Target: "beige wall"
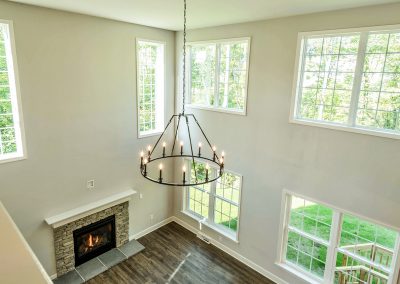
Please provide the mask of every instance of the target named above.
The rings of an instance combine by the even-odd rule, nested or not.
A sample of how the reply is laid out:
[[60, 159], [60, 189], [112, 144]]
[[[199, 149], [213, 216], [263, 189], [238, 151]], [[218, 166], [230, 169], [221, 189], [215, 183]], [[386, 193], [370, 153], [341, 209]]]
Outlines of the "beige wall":
[[[173, 113], [174, 103], [174, 72], [175, 36], [174, 32], [92, 17], [0, 1], [0, 19], [12, 20], [14, 24], [17, 55], [21, 88], [22, 104], [25, 123], [28, 159], [0, 165], [0, 198], [49, 274], [55, 274], [54, 252], [52, 230], [43, 222], [45, 218], [127, 189], [131, 187], [143, 193], [145, 198], [134, 197], [130, 214], [131, 222], [130, 233], [134, 234], [171, 216], [171, 192], [140, 178], [138, 167], [138, 152], [157, 137], [137, 139], [135, 37], [166, 41], [166, 95], [167, 117]], [[96, 188], [93, 192], [86, 189], [87, 179], [96, 179]], [[154, 219], [150, 220], [149, 214], [154, 214]]]
[[[131, 187], [144, 193], [144, 200], [134, 196], [130, 233], [134, 234], [174, 214], [191, 225], [197, 225], [192, 220], [181, 214], [181, 189], [176, 190], [172, 212], [170, 191], [141, 179], [137, 170], [137, 152], [156, 138], [137, 139], [136, 116], [135, 37], [165, 41], [167, 45], [167, 116], [172, 114], [174, 106], [174, 79], [175, 51], [178, 56], [176, 63], [180, 66], [181, 34], [176, 38], [173, 32], [86, 16], [0, 1], [0, 18], [14, 21], [14, 25], [28, 152], [28, 160], [0, 165], [0, 198], [49, 274], [55, 273], [52, 230], [43, 222], [44, 218]], [[275, 266], [282, 190], [286, 188], [400, 228], [399, 209], [400, 196], [398, 168], [400, 160], [399, 141], [389, 139], [292, 124], [288, 123], [297, 35], [301, 31], [306, 31], [390, 24], [399, 24], [400, 4], [325, 13], [190, 31], [188, 40], [204, 40], [248, 36], [252, 37], [247, 117], [207, 111], [193, 111], [211, 139], [227, 152], [227, 168], [243, 175], [243, 186], [239, 245], [222, 238], [224, 244], [290, 283], [300, 283], [300, 280]], [[88, 191], [85, 185], [88, 179], [96, 179], [96, 190]], [[218, 235], [207, 232], [218, 240]], [[154, 214], [154, 220], [150, 220], [149, 214]]]
[[0, 252], [1, 250], [0, 259], [0, 283], [14, 284], [25, 283], [43, 284], [48, 283], [52, 283], [49, 277], [40, 263], [32, 252], [30, 248], [0, 201], [0, 227], [1, 233]]
[[[285, 188], [400, 228], [400, 177], [399, 173], [400, 157], [400, 140], [396, 140], [313, 127], [289, 124], [289, 116], [298, 32], [392, 24], [400, 24], [400, 5], [396, 4], [308, 15], [188, 31], [188, 41], [243, 37], [251, 36], [251, 48], [247, 116], [234, 115], [202, 110], [193, 110], [198, 119], [214, 142], [226, 151], [226, 168], [242, 174], [243, 182], [239, 245], [223, 238], [222, 243], [254, 262], [290, 283], [301, 283], [300, 280], [276, 266], [278, 235], [281, 208], [282, 190]], [[196, 226], [194, 221], [180, 212], [182, 201], [180, 188], [175, 195], [175, 215], [190, 224]], [[177, 65], [181, 62], [181, 33], [177, 38]], [[218, 235], [206, 229], [207, 233], [218, 241]]]

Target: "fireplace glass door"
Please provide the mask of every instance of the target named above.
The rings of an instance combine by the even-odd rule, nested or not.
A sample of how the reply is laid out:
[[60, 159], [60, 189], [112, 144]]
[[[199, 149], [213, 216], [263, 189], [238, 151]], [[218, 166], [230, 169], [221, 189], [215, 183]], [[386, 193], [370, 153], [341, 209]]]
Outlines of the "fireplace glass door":
[[75, 264], [77, 266], [115, 247], [116, 246], [115, 231], [115, 217], [114, 215], [107, 218], [79, 229], [78, 229], [73, 232], [74, 242]]

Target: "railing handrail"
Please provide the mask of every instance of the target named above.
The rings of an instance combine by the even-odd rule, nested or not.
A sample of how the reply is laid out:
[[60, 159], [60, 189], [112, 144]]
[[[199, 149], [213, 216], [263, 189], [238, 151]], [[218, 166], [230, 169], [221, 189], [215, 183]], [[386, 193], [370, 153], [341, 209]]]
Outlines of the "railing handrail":
[[371, 248], [379, 249], [380, 250], [391, 254], [392, 256], [394, 252], [394, 251], [381, 245], [374, 243], [366, 243], [362, 244], [358, 244], [342, 246], [340, 248], [344, 249], [355, 248], [356, 248], [357, 251], [365, 250]]
[[363, 270], [372, 274], [377, 277], [381, 278], [385, 280], [387, 280], [390, 278], [386, 275], [381, 273], [374, 270], [368, 270], [370, 269], [362, 265], [358, 265], [356, 266], [346, 266], [336, 267], [336, 271], [341, 272], [350, 271], [354, 271]]

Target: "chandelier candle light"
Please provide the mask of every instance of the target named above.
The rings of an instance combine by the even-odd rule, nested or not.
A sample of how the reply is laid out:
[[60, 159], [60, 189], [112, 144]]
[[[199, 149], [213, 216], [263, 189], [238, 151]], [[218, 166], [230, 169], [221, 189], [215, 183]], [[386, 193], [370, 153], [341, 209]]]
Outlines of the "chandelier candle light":
[[[212, 182], [220, 178], [223, 174], [225, 153], [223, 151], [220, 158], [216, 152], [217, 148], [210, 143], [210, 141], [194, 115], [185, 113], [186, 67], [186, 0], [184, 0], [184, 19], [183, 42], [183, 103], [181, 113], [172, 115], [164, 130], [153, 147], [149, 145], [147, 148], [147, 153], [146, 158], [143, 150], [140, 154], [140, 171], [143, 177], [149, 180], [163, 185], [180, 186], [189, 186], [200, 185]], [[163, 175], [164, 165], [170, 165], [167, 161], [172, 159], [183, 159], [182, 175], [174, 174], [173, 168], [170, 172], [171, 175], [178, 177], [168, 181]], [[208, 156], [201, 142], [198, 143], [198, 152], [196, 156], [194, 155], [191, 133], [191, 128], [190, 121], [194, 121], [194, 126], [198, 128], [205, 141], [205, 146], [209, 146], [210, 155]], [[151, 157], [157, 153], [155, 152], [160, 141], [169, 128], [173, 129], [174, 137], [171, 144], [168, 145], [172, 145], [170, 155], [167, 154], [167, 145], [166, 141], [162, 142], [162, 150], [162, 156]], [[190, 153], [185, 152], [184, 142], [180, 140], [180, 150], [177, 154], [178, 148], [175, 152], [175, 146], [179, 129], [185, 126], [181, 121], [186, 122], [186, 126], [188, 136], [189, 147], [185, 148], [190, 150]], [[156, 173], [151, 174], [155, 167], [149, 167], [150, 164], [157, 161], [165, 161], [159, 164], [159, 175], [157, 179]], [[191, 160], [191, 165], [194, 175], [194, 179], [189, 171], [188, 181], [186, 175], [186, 162]], [[210, 164], [213, 164], [215, 168], [219, 169], [214, 175], [210, 174]], [[201, 169], [196, 165], [196, 161], [205, 163], [205, 169]], [[205, 175], [198, 175], [204, 172], [205, 170]], [[165, 172], [169, 172], [166, 166]], [[173, 126], [175, 123], [176, 127]]]

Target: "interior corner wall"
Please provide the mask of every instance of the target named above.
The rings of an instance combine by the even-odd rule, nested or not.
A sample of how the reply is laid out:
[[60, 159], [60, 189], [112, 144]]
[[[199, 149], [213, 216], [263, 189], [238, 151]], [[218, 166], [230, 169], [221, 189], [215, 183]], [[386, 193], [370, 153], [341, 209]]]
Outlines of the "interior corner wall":
[[[298, 33], [301, 32], [381, 25], [400, 24], [400, 3], [291, 17], [264, 21], [192, 30], [188, 31], [188, 41], [195, 41], [242, 37], [251, 37], [251, 47], [247, 107], [247, 115], [243, 116], [205, 110], [187, 109], [186, 112], [193, 112], [209, 136], [218, 147], [223, 147], [226, 153], [226, 169], [243, 174], [243, 182], [241, 206], [239, 245], [225, 238], [219, 239], [219, 235], [203, 226], [203, 230], [210, 236], [246, 258], [289, 283], [303, 283], [303, 281], [275, 265], [277, 258], [278, 233], [280, 226], [282, 191], [287, 189], [395, 227], [400, 228], [400, 177], [399, 173], [400, 157], [400, 140], [371, 136], [321, 128], [298, 125], [289, 123], [289, 117]], [[193, 226], [199, 227], [194, 220], [181, 213], [182, 205], [182, 191], [178, 188], [175, 193], [175, 216]], [[176, 64], [180, 68], [182, 60], [182, 32], [176, 36]], [[180, 86], [179, 76], [181, 69], [177, 68], [177, 77], [176, 86]], [[180, 106], [181, 96], [177, 99], [177, 107]]]
[[[22, 161], [0, 164], [0, 198], [50, 276], [56, 272], [52, 229], [44, 223], [45, 218], [131, 188], [143, 193], [143, 199], [133, 196], [130, 208], [130, 234], [133, 235], [167, 218], [172, 216], [172, 192], [141, 178], [138, 167], [138, 154], [146, 145], [155, 143], [156, 137], [137, 139], [136, 56], [135, 41], [137, 37], [166, 42], [166, 120], [174, 113], [175, 32], [88, 16], [25, 5], [0, 0], [0, 19], [13, 20], [26, 136], [28, 158]], [[95, 190], [86, 190], [86, 181], [95, 179]], [[155, 215], [151, 221], [150, 214]]]

